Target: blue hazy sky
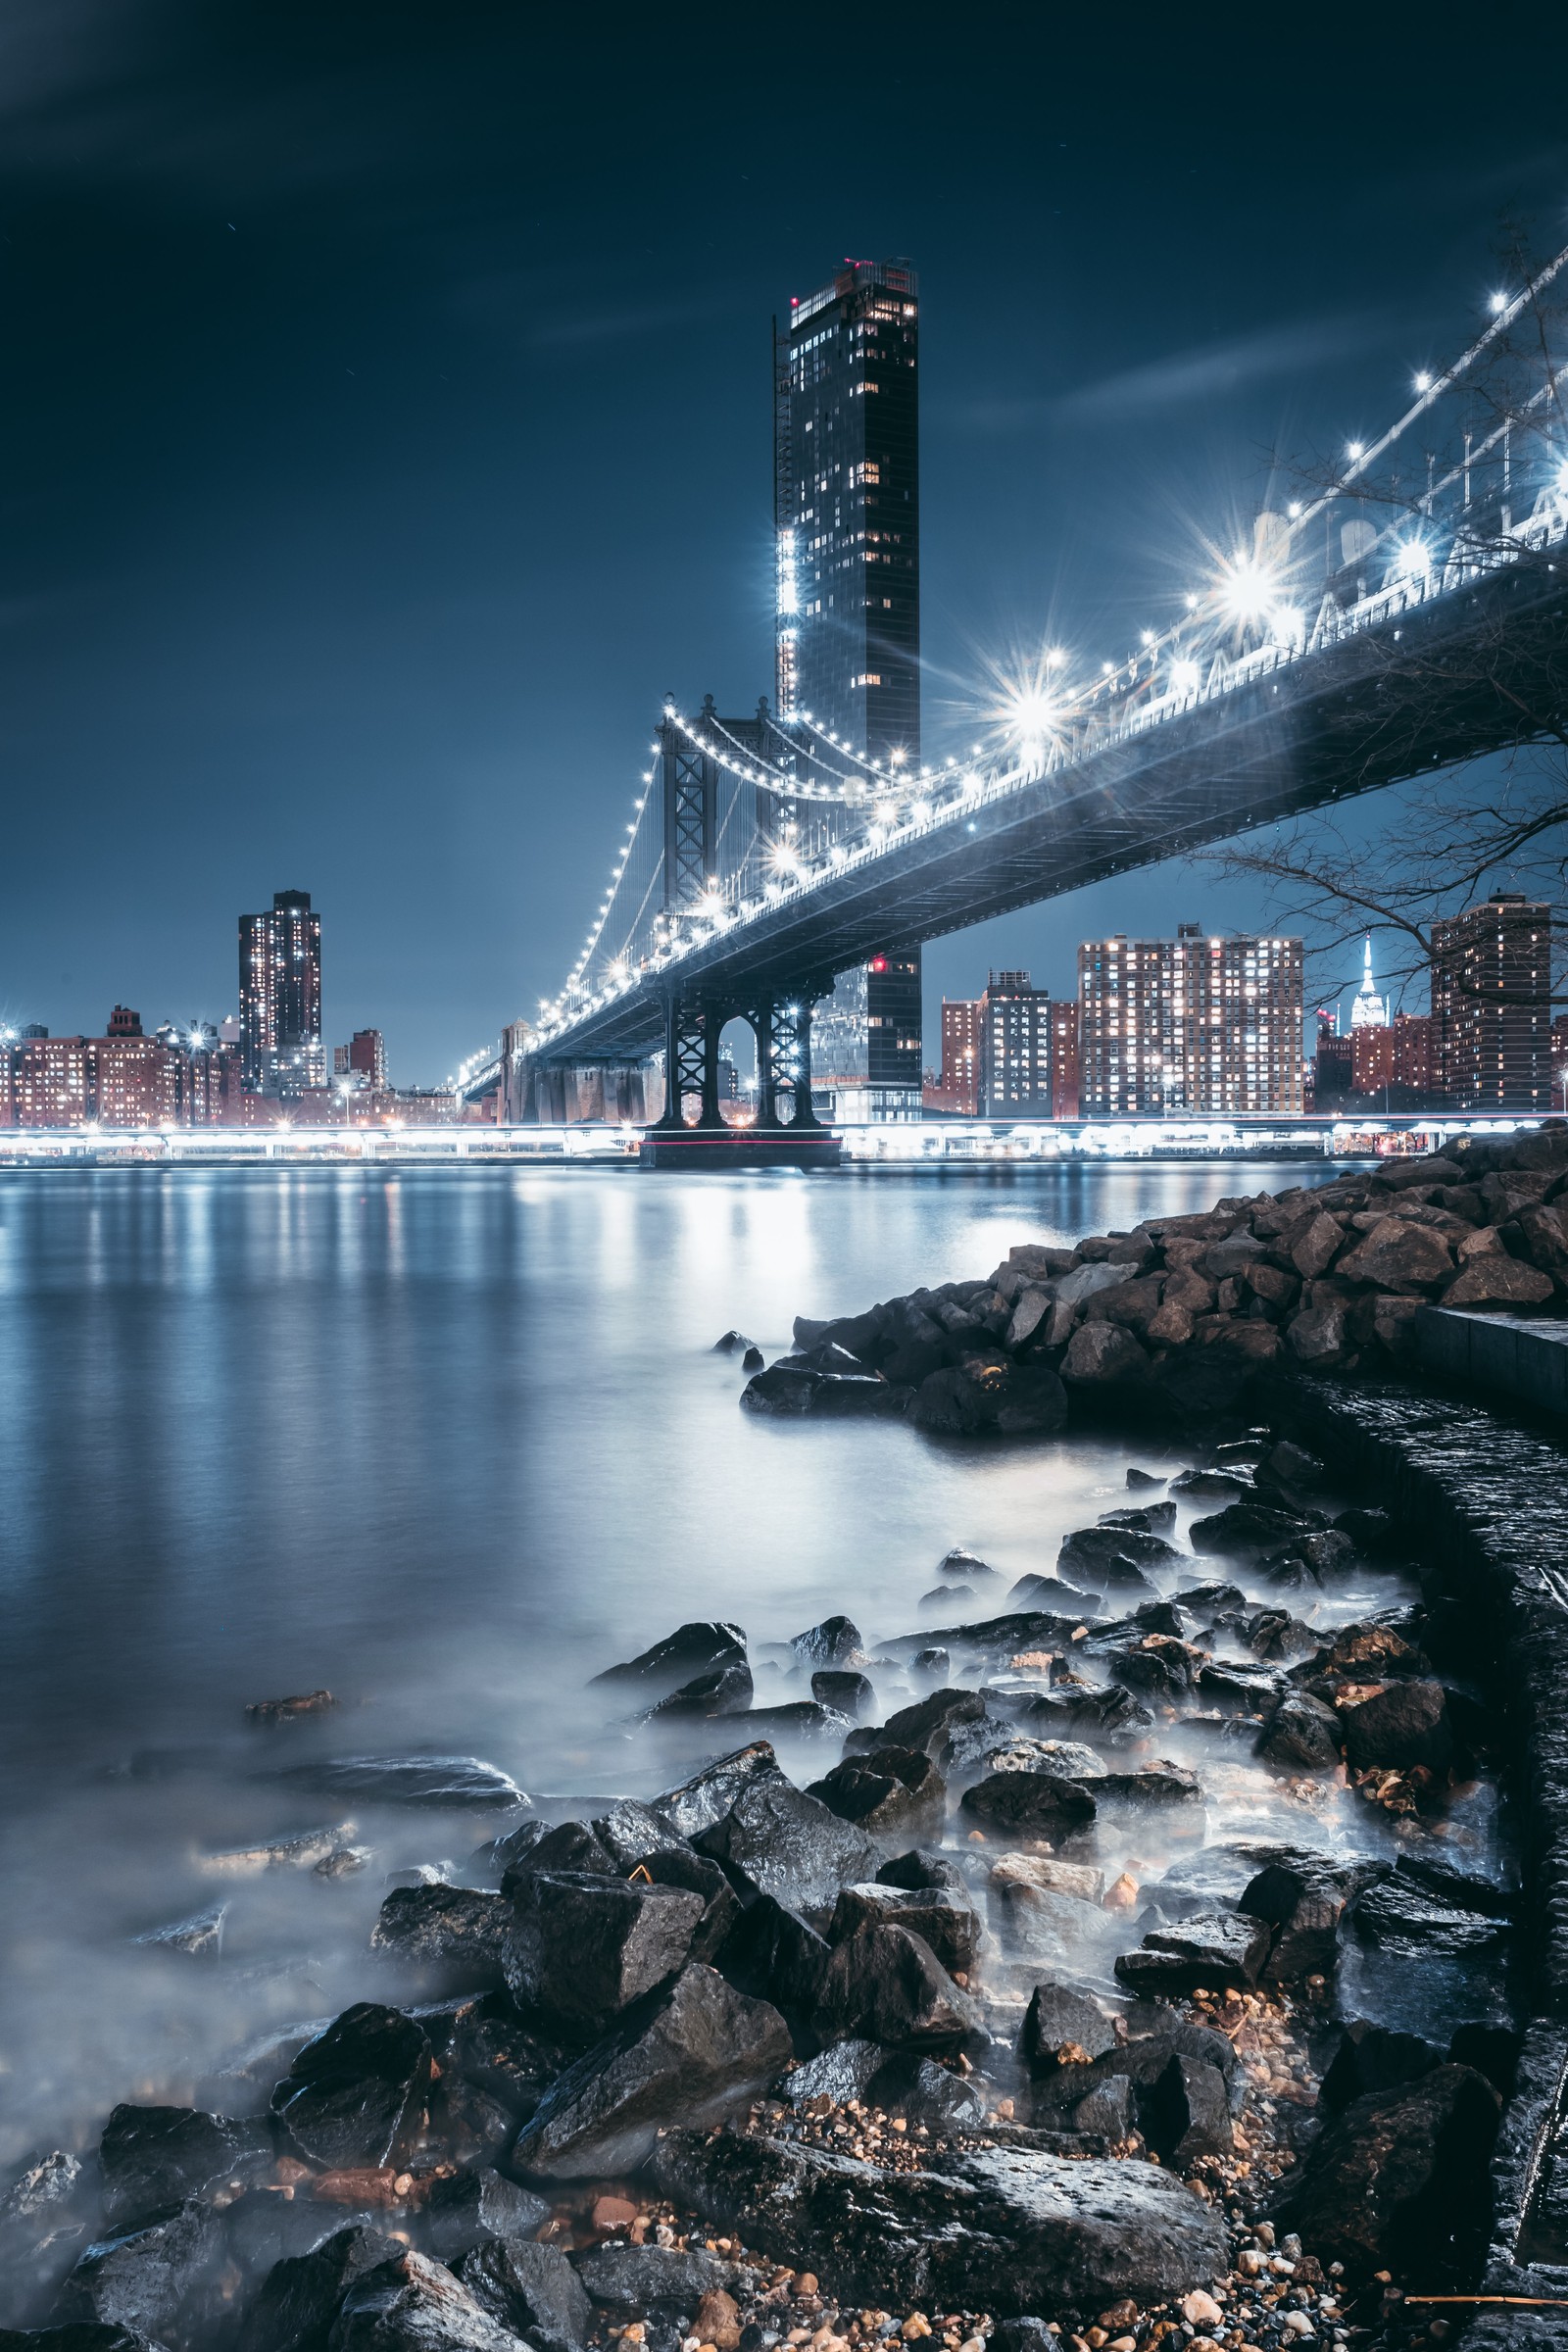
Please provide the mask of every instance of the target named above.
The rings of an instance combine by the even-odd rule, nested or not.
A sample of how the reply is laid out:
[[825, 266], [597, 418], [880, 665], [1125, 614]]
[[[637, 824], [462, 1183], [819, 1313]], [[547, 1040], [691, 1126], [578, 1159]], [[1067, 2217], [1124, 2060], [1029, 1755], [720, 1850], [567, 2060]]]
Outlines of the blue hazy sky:
[[[1543, 246], [1561, 242], [1568, 157], [1559, 102], [1568, 32], [1552, 11], [1502, 7], [1489, 20], [1488, 50], [1531, 64], [1488, 104], [1428, 10], [1399, 4], [1288, 20], [1238, 9], [875, 6], [554, 10], [470, 0], [11, 0], [0, 34], [0, 388], [6, 523], [0, 548], [0, 1014], [95, 1030], [118, 999], [155, 1019], [232, 1007], [236, 915], [283, 885], [310, 888], [323, 915], [327, 1036], [383, 1027], [395, 1080], [427, 1083], [560, 983], [599, 894], [663, 691], [746, 710], [771, 686], [769, 317], [849, 254], [913, 256], [921, 279], [927, 751], [970, 741], [991, 666], [1056, 640], [1097, 660], [1168, 612], [1214, 540], [1248, 525], [1272, 465], [1373, 430], [1401, 405], [1410, 373], [1467, 341], [1489, 291], [1500, 217], [1528, 215]], [[1165, 868], [932, 946], [927, 997], [972, 992], [1000, 961], [1065, 988], [1086, 932], [1248, 924], [1260, 909], [1210, 875]]]

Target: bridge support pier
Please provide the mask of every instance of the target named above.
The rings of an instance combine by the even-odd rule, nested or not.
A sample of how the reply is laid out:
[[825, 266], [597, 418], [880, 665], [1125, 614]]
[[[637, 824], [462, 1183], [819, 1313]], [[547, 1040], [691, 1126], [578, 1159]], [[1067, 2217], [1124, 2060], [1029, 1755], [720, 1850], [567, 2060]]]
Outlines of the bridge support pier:
[[[816, 1119], [810, 1102], [810, 1005], [827, 988], [813, 984], [785, 1001], [768, 996], [744, 1006], [729, 1006], [714, 998], [684, 999], [672, 993], [665, 1004], [666, 1096], [663, 1116], [648, 1128], [640, 1152], [640, 1163], [649, 1168], [771, 1166], [835, 1167], [841, 1159], [842, 1142]], [[723, 1118], [718, 1089], [720, 1041], [726, 1018], [743, 1017], [752, 1029], [757, 1047], [759, 1096], [756, 1122], [732, 1125]], [[694, 1097], [699, 1109], [696, 1121], [688, 1124], [685, 1106]]]

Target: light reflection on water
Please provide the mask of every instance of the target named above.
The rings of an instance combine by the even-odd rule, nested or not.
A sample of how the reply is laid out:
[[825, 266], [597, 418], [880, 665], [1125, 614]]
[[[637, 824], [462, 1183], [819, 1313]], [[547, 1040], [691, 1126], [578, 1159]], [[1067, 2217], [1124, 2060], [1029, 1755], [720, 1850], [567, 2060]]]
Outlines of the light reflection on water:
[[[367, 1990], [363, 1938], [386, 1867], [464, 1853], [480, 1832], [462, 1822], [362, 1816], [377, 1863], [362, 1882], [269, 1881], [236, 1903], [222, 1971], [126, 1956], [123, 1937], [214, 1899], [192, 1853], [326, 1820], [332, 1810], [258, 1775], [280, 1756], [417, 1747], [479, 1751], [535, 1789], [623, 1786], [634, 1758], [582, 1691], [588, 1675], [690, 1616], [736, 1617], [759, 1645], [846, 1609], [871, 1642], [914, 1627], [940, 1554], [962, 1542], [1011, 1578], [1053, 1566], [1061, 1535], [1122, 1498], [1129, 1446], [1093, 1437], [986, 1448], [933, 1444], [900, 1425], [783, 1425], [738, 1411], [739, 1362], [709, 1351], [731, 1324], [779, 1352], [795, 1313], [847, 1312], [918, 1284], [986, 1274], [1016, 1241], [1059, 1241], [1330, 1174], [1316, 1165], [1034, 1169], [993, 1178], [645, 1177], [617, 1171], [120, 1171], [14, 1173], [0, 1181], [0, 1749], [8, 1773], [0, 1856], [11, 1888], [0, 1998], [0, 2063], [13, 2105], [0, 2155], [30, 2142], [67, 2104], [92, 2109], [183, 2064], [194, 2080], [203, 2048], [270, 2015], [327, 2010]], [[331, 1722], [265, 1736], [243, 1731], [245, 1701], [326, 1684], [343, 1703]], [[318, 1958], [314, 1984], [227, 1989], [246, 1960], [306, 1950]], [[165, 1746], [206, 1752], [172, 1779], [104, 1781], [103, 1767]]]

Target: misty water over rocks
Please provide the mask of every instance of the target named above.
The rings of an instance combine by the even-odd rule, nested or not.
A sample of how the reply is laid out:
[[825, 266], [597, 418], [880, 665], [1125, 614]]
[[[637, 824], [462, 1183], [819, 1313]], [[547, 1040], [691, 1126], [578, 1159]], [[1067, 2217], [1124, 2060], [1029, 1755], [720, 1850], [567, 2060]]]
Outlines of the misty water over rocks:
[[[887, 2117], [927, 2117], [952, 2156], [919, 2228], [1006, 2231], [1019, 2209], [1007, 2146], [1102, 2156], [1157, 2146], [1217, 2210], [1278, 2173], [1338, 2036], [1328, 2007], [1376, 2021], [1364, 2056], [1340, 2050], [1337, 2105], [1420, 2076], [1442, 2115], [1500, 2072], [1507, 1866], [1480, 1702], [1446, 1701], [1421, 1658], [1417, 1591], [1385, 1528], [1320, 1546], [1324, 1578], [1281, 1579], [1260, 1542], [1209, 1543], [1202, 1528], [1240, 1499], [1324, 1526], [1352, 1497], [1327, 1466], [1234, 1431], [1229, 1446], [1103, 1432], [983, 1445], [894, 1427], [783, 1426], [735, 1411], [743, 1359], [710, 1352], [726, 1326], [779, 1353], [801, 1303], [829, 1312], [1084, 1233], [1207, 1205], [1221, 1172], [1186, 1167], [1035, 1177], [999, 1186], [512, 1176], [24, 1177], [0, 1197], [0, 1408], [8, 1488], [7, 1924], [0, 2157], [93, 2147], [113, 2103], [195, 2105], [235, 2119], [234, 2196], [263, 2155], [242, 2122], [271, 2104], [307, 2160], [373, 2203], [364, 2167], [418, 2166], [423, 2112], [472, 2160], [508, 2149], [519, 2180], [615, 2182], [656, 2158], [654, 2114], [578, 2052], [615, 2027], [632, 2075], [682, 2051], [685, 2127], [803, 2058], [792, 2105], [753, 2112], [759, 2154], [710, 2159], [678, 2130], [617, 2226], [673, 2245], [694, 2210], [787, 2261], [770, 2212], [829, 2196], [820, 2164], [893, 2150]], [[531, 2099], [503, 2079], [522, 2062], [471, 2001], [373, 2062], [386, 2111], [345, 2132], [331, 2020], [365, 2000], [412, 2006], [488, 1987], [536, 2023]], [[883, 2213], [820, 2221], [848, 2293], [1016, 2310], [1017, 2278], [902, 2276]], [[1125, 2213], [1129, 2327], [1141, 2301], [1225, 2269], [1198, 2206]], [[421, 2191], [420, 2246], [531, 2243], [551, 2205], [491, 2173], [505, 2223]], [[1147, 2082], [1114, 2045], [1177, 2015]], [[1115, 2264], [1100, 2255], [1079, 2285], [1115, 2306]], [[557, 2207], [559, 2229], [580, 2248], [607, 2233]], [[1421, 1803], [1423, 1759], [1446, 1784], [1441, 1808]], [[1348, 1703], [1362, 1751], [1337, 1762]], [[154, 2195], [132, 2163], [126, 2214]], [[1032, 1611], [1028, 1636], [985, 1621]]]

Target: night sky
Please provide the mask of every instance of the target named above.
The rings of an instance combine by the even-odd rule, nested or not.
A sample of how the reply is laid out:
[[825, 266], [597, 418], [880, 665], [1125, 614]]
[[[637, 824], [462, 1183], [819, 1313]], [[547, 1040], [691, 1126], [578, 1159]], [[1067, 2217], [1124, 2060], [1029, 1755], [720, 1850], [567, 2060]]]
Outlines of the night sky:
[[[1461, 347], [1481, 318], [1503, 214], [1527, 216], [1545, 250], [1568, 236], [1561, 13], [1494, 6], [1478, 40], [1427, 6], [1291, 11], [977, 5], [554, 10], [474, 0], [9, 0], [0, 19], [0, 354], [5, 518], [0, 578], [0, 1017], [99, 1032], [117, 999], [155, 1020], [233, 1009], [236, 914], [297, 885], [321, 908], [327, 1042], [381, 1026], [396, 1083], [431, 1083], [559, 984], [598, 899], [663, 692], [749, 711], [771, 686], [769, 318], [847, 256], [910, 255], [920, 270], [927, 756], [972, 741], [993, 665], [1057, 640], [1098, 660], [1164, 618], [1200, 563], [1200, 533], [1228, 542], [1267, 494], [1271, 464], [1370, 434], [1402, 407], [1411, 373]], [[928, 1006], [1014, 961], [1063, 989], [1086, 932], [1246, 924], [1258, 908], [1208, 875], [1164, 870], [939, 943], [927, 955]]]

